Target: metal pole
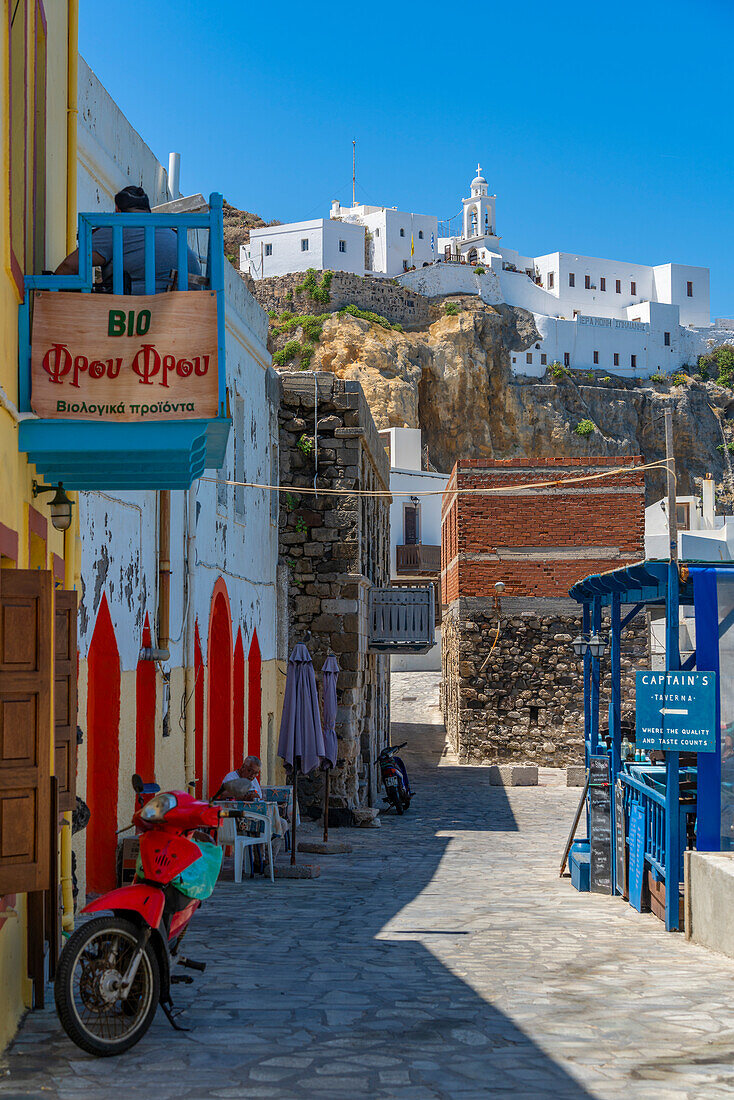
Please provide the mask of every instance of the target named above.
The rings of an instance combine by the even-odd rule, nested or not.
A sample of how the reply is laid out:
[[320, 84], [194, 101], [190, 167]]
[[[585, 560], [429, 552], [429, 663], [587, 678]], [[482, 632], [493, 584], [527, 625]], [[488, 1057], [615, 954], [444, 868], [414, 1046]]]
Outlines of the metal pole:
[[[668, 580], [666, 606], [666, 670], [674, 671], [680, 669], [679, 634], [679, 592], [675, 463], [673, 443], [672, 408], [667, 407], [664, 415], [668, 493], [669, 553]], [[666, 905], [665, 922], [667, 930], [676, 930], [679, 926], [680, 846], [679, 756], [678, 752], [666, 752], [666, 819], [665, 828], [666, 850]]]
[[616, 829], [615, 796], [617, 777], [621, 769], [621, 597], [619, 593], [613, 593], [611, 607], [611, 649], [610, 656], [611, 688], [611, 697], [609, 713], [609, 721], [612, 748], [611, 757], [610, 805], [611, 821], [612, 853], [611, 867], [612, 871], [612, 893], [617, 894], [616, 869]]
[[352, 203], [353, 208], [356, 204], [356, 139], [353, 139], [353, 180]]
[[298, 773], [299, 757], [294, 757], [293, 774], [293, 799], [292, 812], [291, 835], [291, 856], [290, 863], [292, 867], [296, 864], [296, 854], [297, 838], [296, 834], [297, 822], [297, 803]]
[[328, 842], [328, 823], [329, 801], [330, 775], [330, 770], [328, 767], [325, 772], [324, 789], [324, 820], [323, 839], [324, 843]]

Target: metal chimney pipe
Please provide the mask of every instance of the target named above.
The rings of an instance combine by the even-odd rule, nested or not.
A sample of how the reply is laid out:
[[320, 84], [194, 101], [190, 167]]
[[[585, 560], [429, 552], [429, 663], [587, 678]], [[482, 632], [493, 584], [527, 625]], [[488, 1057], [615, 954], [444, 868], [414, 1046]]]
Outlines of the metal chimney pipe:
[[168, 185], [171, 199], [179, 198], [180, 194], [179, 186], [180, 174], [180, 153], [174, 152], [169, 153], [168, 174]]

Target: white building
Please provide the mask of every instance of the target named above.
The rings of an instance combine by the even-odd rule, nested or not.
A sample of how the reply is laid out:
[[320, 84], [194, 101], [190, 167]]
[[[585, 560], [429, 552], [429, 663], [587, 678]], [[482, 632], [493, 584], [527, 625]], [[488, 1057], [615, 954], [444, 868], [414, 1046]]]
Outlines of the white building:
[[400, 278], [402, 283], [416, 288], [431, 286], [434, 294], [466, 292], [466, 274], [455, 275], [456, 261], [484, 271], [475, 291], [489, 301], [500, 301], [532, 311], [541, 339], [532, 349], [511, 358], [515, 372], [539, 376], [554, 362], [576, 369], [596, 369], [619, 375], [646, 376], [659, 371], [667, 373], [695, 363], [698, 356], [707, 350], [706, 340], [710, 336], [709, 269], [670, 263], [652, 266], [559, 252], [538, 257], [526, 256], [502, 245], [497, 234], [495, 196], [491, 195], [480, 168], [470, 187], [470, 197], [463, 200], [463, 229], [461, 237], [440, 238], [438, 252], [444, 268], [437, 280], [415, 271]]
[[256, 280], [312, 269], [344, 271], [359, 275], [365, 275], [365, 228], [362, 224], [333, 221], [329, 218], [277, 225], [250, 230], [250, 241], [240, 247], [240, 269]]
[[[77, 791], [94, 808], [88, 829], [74, 837], [80, 887], [105, 888], [91, 873], [85, 854], [98, 849], [114, 875], [115, 831], [129, 824], [133, 800], [130, 778], [135, 771], [166, 789], [182, 789], [187, 781], [197, 779], [197, 790], [210, 793], [247, 748], [262, 758], [264, 781], [273, 781], [281, 678], [276, 663], [278, 494], [224, 484], [224, 479], [270, 484], [278, 475], [278, 382], [267, 349], [268, 318], [232, 267], [225, 263], [226, 373], [233, 424], [223, 467], [195, 483], [189, 491], [169, 491], [170, 519], [165, 523], [161, 491], [79, 492], [81, 597], [78, 621], [79, 679], [78, 721], [84, 737], [78, 753]], [[113, 194], [131, 181], [146, 188], [153, 203], [169, 199], [166, 172], [91, 71], [80, 61], [79, 100], [79, 209], [111, 211]], [[170, 564], [168, 615], [159, 596]], [[163, 553], [163, 530], [169, 530], [170, 550]]]
[[314, 269], [347, 271], [358, 275], [393, 277], [412, 268], [431, 265], [436, 258], [438, 222], [436, 217], [402, 212], [394, 208], [360, 205], [344, 207], [335, 200], [332, 204], [330, 218], [265, 227], [251, 231], [249, 243], [240, 247], [240, 269], [257, 279]]
[[[715, 511], [715, 481], [708, 475], [702, 484], [702, 497], [688, 496], [677, 497], [676, 502], [679, 556], [681, 560], [718, 562], [734, 560], [734, 516], [717, 515]], [[667, 558], [669, 553], [668, 514], [667, 498], [663, 498], [645, 509], [645, 558]]]
[[390, 488], [393, 498], [390, 510], [390, 556], [391, 584], [403, 587], [418, 587], [431, 583], [435, 586], [437, 597], [436, 645], [426, 654], [392, 655], [391, 666], [392, 671], [439, 671], [441, 666], [440, 596], [441, 509], [443, 492], [448, 482], [448, 475], [422, 469], [421, 429], [394, 428], [379, 432], [390, 457]]

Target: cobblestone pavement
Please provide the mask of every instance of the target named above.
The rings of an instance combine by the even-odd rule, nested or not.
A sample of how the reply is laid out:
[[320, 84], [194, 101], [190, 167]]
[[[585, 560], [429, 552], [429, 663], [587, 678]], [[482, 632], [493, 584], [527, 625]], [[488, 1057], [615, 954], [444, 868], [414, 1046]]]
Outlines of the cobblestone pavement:
[[120, 1060], [94, 1060], [68, 1043], [51, 1010], [30, 1015], [3, 1065], [0, 1096], [100, 1100], [119, 1095], [139, 1100], [266, 1097], [276, 1099], [477, 1100], [490, 1097], [659, 1100], [734, 1096], [733, 963], [668, 934], [651, 915], [640, 916], [621, 900], [577, 894], [556, 870], [578, 796], [546, 771], [539, 788], [489, 788], [485, 769], [458, 767], [442, 754], [443, 733], [437, 706], [437, 677], [404, 673], [393, 678], [394, 741], [410, 739], [406, 760], [418, 794], [406, 817], [384, 816], [381, 829], [348, 831], [354, 854], [319, 858], [323, 874], [315, 881], [224, 881], [193, 925], [188, 945], [192, 956], [208, 960], [207, 973], [177, 996], [194, 1031], [174, 1033], [160, 1013], [147, 1037]]

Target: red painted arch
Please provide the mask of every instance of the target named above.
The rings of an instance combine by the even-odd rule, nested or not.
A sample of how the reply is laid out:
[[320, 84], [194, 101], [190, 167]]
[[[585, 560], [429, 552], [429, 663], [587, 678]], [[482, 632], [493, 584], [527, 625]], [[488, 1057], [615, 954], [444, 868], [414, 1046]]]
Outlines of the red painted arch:
[[[154, 662], [138, 660], [136, 674], [136, 746], [135, 769], [145, 783], [155, 783], [155, 723], [156, 701], [156, 667]], [[146, 614], [142, 637], [142, 647], [152, 647], [152, 639], [148, 613]]]
[[208, 720], [207, 791], [209, 798], [216, 792], [224, 776], [233, 768], [232, 717], [232, 636], [231, 613], [227, 590], [223, 579], [219, 577], [213, 589], [208, 636], [207, 668], [208, 678]]
[[245, 660], [241, 629], [238, 629], [233, 662], [233, 767], [237, 768], [242, 762], [244, 755], [245, 731]]
[[87, 737], [87, 800], [91, 817], [86, 832], [87, 892], [100, 893], [112, 889], [116, 883], [116, 842], [118, 794], [120, 697], [121, 685], [120, 658], [106, 596], [103, 594], [88, 654]]
[[261, 712], [262, 708], [261, 671], [262, 662], [260, 648], [256, 629], [255, 628], [248, 656], [248, 754], [261, 757]]
[[204, 788], [204, 665], [198, 624], [198, 620], [195, 624], [194, 649], [194, 669], [195, 677], [194, 700], [195, 750], [195, 765], [196, 793], [198, 797], [202, 797]]

